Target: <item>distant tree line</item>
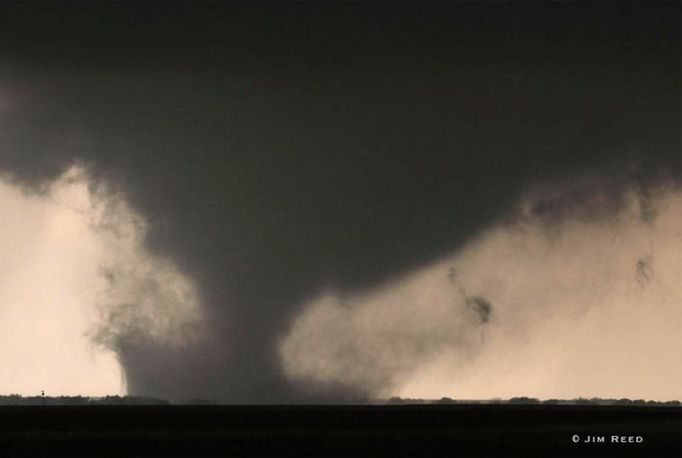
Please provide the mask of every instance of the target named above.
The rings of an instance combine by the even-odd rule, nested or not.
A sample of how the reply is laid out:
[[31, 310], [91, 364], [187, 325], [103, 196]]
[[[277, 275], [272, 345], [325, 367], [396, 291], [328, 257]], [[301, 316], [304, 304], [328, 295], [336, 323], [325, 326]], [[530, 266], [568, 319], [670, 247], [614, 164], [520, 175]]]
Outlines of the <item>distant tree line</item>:
[[559, 405], [563, 404], [574, 405], [619, 405], [642, 406], [680, 406], [681, 404], [679, 400], [662, 401], [658, 401], [639, 399], [633, 400], [625, 398], [619, 399], [615, 399], [609, 398], [605, 399], [599, 398], [576, 398], [578, 399], [566, 400], [551, 399], [540, 402], [543, 404], [552, 404]]
[[[625, 398], [620, 399], [580, 398], [569, 400], [555, 399], [541, 400], [529, 397], [516, 397], [506, 400], [499, 399], [485, 400], [458, 400], [446, 397], [435, 400], [408, 398], [391, 397], [390, 399], [376, 402], [380, 404], [480, 404], [551, 405], [582, 405], [647, 406], [682, 406], [681, 402], [677, 400], [665, 401], [656, 401], [640, 399], [633, 400]], [[141, 396], [108, 396], [100, 397], [66, 396], [53, 397], [47, 396], [31, 396], [25, 397], [18, 394], [0, 395], [0, 406], [35, 406], [39, 405], [52, 406], [105, 405], [170, 405], [169, 401], [157, 398]], [[192, 405], [210, 405], [219, 404], [217, 400], [191, 399], [177, 404]]]
[[656, 401], [640, 399], [633, 400], [625, 398], [620, 399], [584, 398], [580, 398], [568, 400], [556, 399], [540, 400], [536, 398], [526, 397], [516, 397], [506, 400], [499, 399], [487, 400], [457, 400], [447, 397], [436, 400], [415, 399], [409, 398], [392, 397], [383, 403], [392, 404], [467, 404], [476, 403], [499, 404], [532, 405], [605, 405], [650, 406], [678, 406], [682, 405], [679, 400], [663, 401]]
[[5, 406], [29, 406], [34, 405], [57, 406], [99, 405], [166, 405], [170, 403], [166, 400], [149, 397], [137, 396], [115, 396], [95, 397], [73, 396], [62, 396], [56, 397], [44, 396], [32, 396], [26, 397], [16, 394], [0, 395], [0, 405]]

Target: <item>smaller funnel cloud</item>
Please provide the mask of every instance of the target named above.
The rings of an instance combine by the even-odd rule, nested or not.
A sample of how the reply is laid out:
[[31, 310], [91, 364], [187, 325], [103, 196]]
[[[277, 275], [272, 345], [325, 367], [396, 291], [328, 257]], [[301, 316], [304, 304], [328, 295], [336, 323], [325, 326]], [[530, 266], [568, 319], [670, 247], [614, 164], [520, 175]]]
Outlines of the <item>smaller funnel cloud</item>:
[[333, 381], [371, 397], [452, 398], [474, 399], [522, 396], [543, 398], [616, 397], [671, 399], [682, 397], [682, 327], [682, 290], [680, 285], [682, 241], [682, 193], [677, 182], [663, 177], [645, 180], [632, 174], [603, 173], [537, 184], [528, 188], [508, 214], [473, 238], [460, 250], [431, 265], [369, 292], [327, 292], [307, 303], [280, 344], [281, 363], [289, 380], [320, 388]]
[[476, 312], [480, 319], [481, 323], [486, 323], [490, 320], [490, 316], [492, 311], [492, 306], [488, 300], [481, 296], [475, 296], [467, 298], [466, 302], [468, 308]]
[[[485, 297], [478, 295], [468, 296], [464, 287], [460, 285], [458, 288], [459, 293], [467, 309], [473, 313], [474, 319], [479, 325], [484, 325], [490, 321], [493, 306]], [[454, 267], [450, 267], [448, 271], [448, 277], [451, 284], [456, 285], [456, 275]], [[485, 335], [482, 328], [481, 333], [481, 344], [485, 343]]]
[[635, 277], [637, 282], [641, 288], [645, 288], [649, 283], [652, 280], [653, 274], [652, 266], [653, 260], [651, 256], [645, 256], [637, 260], [636, 265], [636, 270]]
[[[473, 296], [468, 296], [464, 287], [460, 286], [458, 288], [460, 294], [464, 300], [466, 307], [474, 312], [480, 320], [481, 324], [489, 322], [492, 311], [492, 304], [485, 298], [479, 295]], [[455, 284], [455, 277], [456, 279], [455, 269], [451, 267], [448, 272], [448, 276], [450, 283]]]

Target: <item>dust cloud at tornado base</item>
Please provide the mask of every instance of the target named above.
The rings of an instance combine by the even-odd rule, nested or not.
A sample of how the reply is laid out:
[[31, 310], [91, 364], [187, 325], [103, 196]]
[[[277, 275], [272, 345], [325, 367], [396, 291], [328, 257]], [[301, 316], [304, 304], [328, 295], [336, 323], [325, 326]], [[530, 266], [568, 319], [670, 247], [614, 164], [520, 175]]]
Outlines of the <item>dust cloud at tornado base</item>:
[[172, 263], [146, 251], [143, 242], [147, 222], [131, 210], [123, 200], [102, 186], [95, 186], [83, 168], [76, 165], [37, 192], [23, 190], [7, 181], [0, 181], [0, 207], [4, 221], [0, 228], [0, 349], [0, 365], [3, 369], [0, 392], [33, 395], [42, 391], [52, 396], [67, 395], [112, 395], [126, 393], [125, 373], [116, 355], [123, 343], [154, 342], [169, 349], [191, 342], [200, 332], [200, 305], [190, 280], [184, 277]]
[[[608, 194], [593, 185], [585, 199], [572, 202], [576, 186], [555, 189], [552, 202], [547, 189], [524, 196], [509, 219], [485, 230], [453, 255], [369, 294], [356, 295], [331, 290], [308, 303], [279, 348], [286, 372], [295, 380], [320, 384], [341, 382], [368, 392], [373, 397], [440, 398], [488, 399], [530, 395], [541, 398], [573, 399], [578, 397], [678, 399], [682, 396], [682, 293], [682, 192], [664, 183], [643, 198], [635, 182], [619, 191], [623, 195]], [[471, 310], [472, 299], [461, 292], [465, 287], [490, 306], [481, 320], [481, 310]], [[547, 213], [536, 211], [550, 204], [556, 208], [549, 222]]]

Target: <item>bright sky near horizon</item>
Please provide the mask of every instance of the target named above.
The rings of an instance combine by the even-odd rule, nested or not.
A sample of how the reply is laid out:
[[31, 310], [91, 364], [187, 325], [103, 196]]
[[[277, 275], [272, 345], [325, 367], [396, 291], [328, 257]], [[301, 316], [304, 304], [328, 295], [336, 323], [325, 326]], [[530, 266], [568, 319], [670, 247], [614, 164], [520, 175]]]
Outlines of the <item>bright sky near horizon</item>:
[[123, 375], [115, 353], [92, 343], [88, 335], [96, 318], [95, 301], [96, 289], [100, 284], [98, 268], [104, 254], [105, 245], [90, 223], [91, 204], [85, 183], [59, 183], [45, 195], [27, 194], [5, 182], [0, 181], [0, 301], [0, 393], [34, 395], [43, 390], [50, 395], [90, 395], [121, 394], [125, 392]]

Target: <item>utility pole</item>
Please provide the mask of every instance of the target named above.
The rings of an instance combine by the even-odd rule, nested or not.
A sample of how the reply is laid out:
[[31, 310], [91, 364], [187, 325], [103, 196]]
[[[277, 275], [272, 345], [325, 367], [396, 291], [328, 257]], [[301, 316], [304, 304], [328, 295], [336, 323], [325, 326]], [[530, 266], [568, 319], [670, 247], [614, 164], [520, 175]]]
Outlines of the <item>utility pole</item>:
[[42, 405], [44, 408], [45, 404], [45, 394], [44, 390], [41, 390], [41, 397]]

